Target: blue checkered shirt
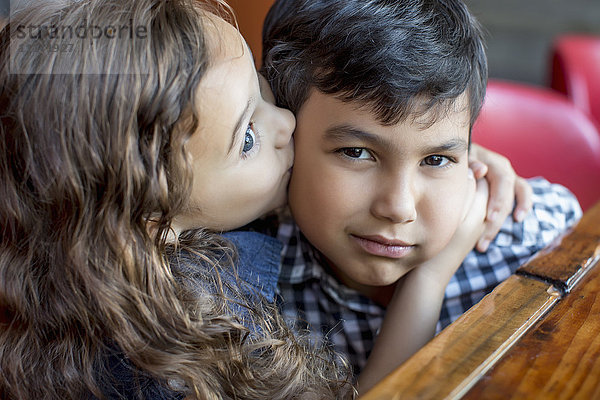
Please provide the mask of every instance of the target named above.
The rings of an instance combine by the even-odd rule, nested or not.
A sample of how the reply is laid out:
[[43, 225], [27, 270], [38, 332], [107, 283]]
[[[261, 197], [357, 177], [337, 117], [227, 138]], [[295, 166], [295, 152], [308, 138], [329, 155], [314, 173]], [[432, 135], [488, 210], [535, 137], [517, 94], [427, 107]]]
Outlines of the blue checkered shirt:
[[[332, 345], [349, 359], [357, 375], [364, 366], [385, 315], [385, 308], [356, 291], [345, 286], [336, 279], [320, 261], [321, 257], [300, 232], [295, 224], [291, 220], [280, 223], [277, 236], [284, 244], [282, 255], [282, 268], [278, 284], [280, 308], [287, 319], [299, 330], [307, 330], [315, 339]], [[509, 277], [516, 269], [579, 219], [582, 213], [576, 198], [564, 187], [537, 178], [529, 181], [533, 189], [533, 208], [523, 222], [517, 223], [510, 217], [505, 221], [499, 233], [485, 253], [471, 251], [448, 284], [437, 328], [438, 332], [479, 301], [498, 284]]]

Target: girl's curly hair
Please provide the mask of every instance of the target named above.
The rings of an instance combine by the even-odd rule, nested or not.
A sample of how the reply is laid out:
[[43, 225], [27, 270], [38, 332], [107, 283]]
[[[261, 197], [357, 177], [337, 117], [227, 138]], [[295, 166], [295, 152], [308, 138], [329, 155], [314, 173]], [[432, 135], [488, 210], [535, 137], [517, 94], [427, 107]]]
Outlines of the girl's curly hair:
[[[184, 143], [199, 124], [194, 92], [210, 64], [203, 27], [205, 12], [223, 15], [225, 4], [183, 0], [86, 0], [62, 2], [43, 2], [13, 17], [0, 34], [0, 229], [0, 308], [4, 313], [0, 326], [0, 397], [4, 399], [55, 399], [106, 398], [114, 387], [106, 358], [117, 352], [140, 374], [190, 398], [213, 399], [338, 398], [348, 393], [344, 364], [328, 351], [292, 334], [273, 306], [244, 300], [235, 290], [220, 290], [218, 273], [205, 273], [206, 290], [186, 284], [188, 277], [175, 274], [169, 261], [186, 245], [202, 256], [210, 272], [231, 266], [236, 255], [217, 234], [201, 231], [175, 248], [167, 243], [172, 219], [186, 205], [191, 185], [191, 170]], [[255, 328], [251, 333], [235, 311], [239, 306], [246, 308]], [[223, 250], [232, 256], [224, 263]]]

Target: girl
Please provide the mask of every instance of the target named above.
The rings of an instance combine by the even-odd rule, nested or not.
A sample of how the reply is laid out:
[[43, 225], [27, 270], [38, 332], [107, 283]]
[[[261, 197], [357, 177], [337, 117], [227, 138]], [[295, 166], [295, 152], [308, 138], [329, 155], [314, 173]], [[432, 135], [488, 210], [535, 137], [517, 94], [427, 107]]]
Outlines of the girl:
[[[256, 302], [255, 292], [272, 295], [279, 252], [267, 237], [239, 233], [231, 236], [239, 246], [239, 281], [230, 266], [236, 261], [231, 244], [212, 232], [237, 228], [285, 203], [285, 191], [293, 155], [291, 141], [294, 119], [290, 112], [275, 107], [263, 99], [250, 53], [238, 32], [218, 16], [223, 4], [195, 3], [190, 0], [85, 0], [64, 5], [42, 4], [14, 17], [0, 36], [0, 185], [2, 238], [0, 248], [0, 308], [5, 312], [0, 330], [0, 397], [9, 399], [154, 398], [240, 399], [313, 397], [334, 398], [344, 394], [345, 375], [336, 358], [293, 337], [276, 312], [265, 303]], [[258, 274], [243, 267], [264, 265]], [[237, 293], [238, 282], [252, 297]]]

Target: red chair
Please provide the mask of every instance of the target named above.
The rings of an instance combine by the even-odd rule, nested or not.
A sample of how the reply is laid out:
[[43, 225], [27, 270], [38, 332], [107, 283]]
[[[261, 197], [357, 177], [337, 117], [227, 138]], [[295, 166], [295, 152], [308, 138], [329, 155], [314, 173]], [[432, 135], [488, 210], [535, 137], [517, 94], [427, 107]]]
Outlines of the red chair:
[[559, 183], [568, 188], [575, 194], [584, 210], [600, 199], [600, 133], [587, 115], [562, 96], [550, 90], [513, 83], [490, 80], [482, 112], [473, 129], [472, 137], [473, 141], [508, 157], [519, 175], [526, 177], [542, 176], [553, 183]]
[[576, 106], [588, 113], [595, 119], [596, 123], [600, 123], [600, 36], [566, 35], [558, 38], [553, 45], [552, 52], [551, 87], [566, 95]]

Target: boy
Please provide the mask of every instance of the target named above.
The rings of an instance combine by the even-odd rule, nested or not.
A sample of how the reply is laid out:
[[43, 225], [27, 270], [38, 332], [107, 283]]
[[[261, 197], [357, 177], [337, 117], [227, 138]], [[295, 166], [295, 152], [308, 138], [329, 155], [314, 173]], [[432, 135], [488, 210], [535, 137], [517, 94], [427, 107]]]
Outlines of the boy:
[[[439, 307], [440, 290], [450, 278], [438, 325], [438, 330], [456, 319], [531, 256], [578, 219], [582, 212], [575, 198], [563, 188], [541, 180], [531, 181], [534, 191], [534, 210], [521, 223], [508, 219], [485, 253], [462, 251], [473, 246], [479, 225], [472, 221], [467, 228], [461, 226], [471, 201], [467, 161], [471, 128], [482, 105], [487, 79], [487, 65], [479, 26], [460, 0], [278, 0], [265, 20], [262, 70], [273, 88], [278, 104], [296, 113], [295, 160], [288, 199], [295, 222], [282, 223], [278, 237], [286, 244], [279, 286], [284, 314], [306, 323], [304, 328], [328, 340], [349, 358], [357, 374], [373, 349], [372, 359], [385, 359], [387, 350], [398, 364], [429, 339], [428, 317]], [[404, 344], [419, 334], [407, 352], [398, 355], [390, 332], [401, 331], [396, 342]], [[388, 307], [388, 316], [374, 351], [374, 342]], [[375, 383], [361, 375], [361, 390]], [[390, 371], [395, 361], [387, 359], [382, 367]], [[457, 239], [467, 229], [473, 232]], [[465, 260], [451, 279], [461, 260]]]

